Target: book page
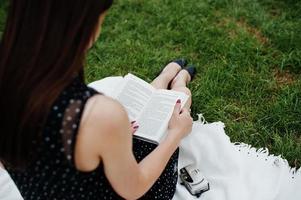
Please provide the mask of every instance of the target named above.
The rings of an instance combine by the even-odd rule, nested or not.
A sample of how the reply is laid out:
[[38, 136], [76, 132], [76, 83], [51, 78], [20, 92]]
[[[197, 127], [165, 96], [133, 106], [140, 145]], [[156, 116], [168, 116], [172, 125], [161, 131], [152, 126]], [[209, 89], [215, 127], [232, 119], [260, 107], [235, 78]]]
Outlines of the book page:
[[159, 143], [162, 138], [163, 137], [168, 125], [168, 123], [173, 111], [177, 100], [181, 99], [183, 106], [189, 97], [186, 94], [179, 92], [168, 90], [158, 90], [153, 93], [151, 100], [148, 103], [146, 107], [138, 118], [139, 128], [135, 135], [142, 137], [144, 137], [148, 139], [153, 140]]
[[131, 74], [129, 74], [124, 77], [124, 81], [123, 85], [120, 90], [116, 96], [116, 99], [124, 106], [127, 111], [128, 114], [131, 121], [137, 119], [138, 115], [140, 115], [142, 111], [146, 105], [150, 100], [153, 93], [155, 89], [148, 83], [137, 77]]

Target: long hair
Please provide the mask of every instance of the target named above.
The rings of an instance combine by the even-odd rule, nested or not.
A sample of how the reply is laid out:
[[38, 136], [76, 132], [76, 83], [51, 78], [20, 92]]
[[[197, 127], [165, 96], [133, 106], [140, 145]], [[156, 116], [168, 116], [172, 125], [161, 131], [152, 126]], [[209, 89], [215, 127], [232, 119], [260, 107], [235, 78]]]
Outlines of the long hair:
[[88, 46], [91, 41], [99, 23], [100, 15], [106, 11], [111, 5], [113, 0], [11, 0], [10, 4], [5, 28], [0, 46], [0, 160], [7, 165], [20, 168], [25, 166], [30, 160], [35, 149], [35, 144], [39, 139], [48, 114], [51, 107], [56, 99], [62, 91], [76, 75], [82, 74], [85, 55]]

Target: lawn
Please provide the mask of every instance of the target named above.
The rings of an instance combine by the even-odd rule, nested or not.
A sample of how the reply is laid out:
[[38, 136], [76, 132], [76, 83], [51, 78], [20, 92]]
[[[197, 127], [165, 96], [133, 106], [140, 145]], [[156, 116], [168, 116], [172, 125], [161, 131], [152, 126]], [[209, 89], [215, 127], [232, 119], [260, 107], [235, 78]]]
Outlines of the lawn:
[[[271, 154], [281, 154], [289, 161], [292, 166], [300, 167], [301, 161], [301, 2], [296, 0], [161, 0], [117, 0], [109, 12], [104, 24], [101, 37], [90, 51], [87, 59], [86, 78], [88, 82], [112, 75], [124, 75], [129, 72], [134, 73], [150, 82], [166, 62], [174, 58], [184, 57], [197, 66], [198, 74], [196, 78], [190, 85], [193, 95], [193, 114], [203, 113], [208, 122], [223, 121], [226, 125], [226, 131], [232, 141], [239, 141], [250, 144], [256, 147], [269, 147]], [[3, 2], [0, 11], [0, 28], [3, 30], [5, 11]]]

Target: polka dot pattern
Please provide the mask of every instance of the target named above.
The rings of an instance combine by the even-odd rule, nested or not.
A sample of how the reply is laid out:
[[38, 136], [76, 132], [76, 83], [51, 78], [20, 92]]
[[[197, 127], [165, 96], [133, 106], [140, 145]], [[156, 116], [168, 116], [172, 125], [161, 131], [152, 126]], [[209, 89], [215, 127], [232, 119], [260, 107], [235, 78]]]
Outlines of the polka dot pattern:
[[[179, 149], [177, 149], [172, 156], [163, 172], [159, 178], [151, 188], [141, 199], [157, 199], [164, 200], [171, 199], [174, 195], [178, 178], [178, 167], [177, 169], [178, 163]], [[134, 138], [133, 141], [133, 150], [136, 160], [139, 162], [150, 153], [157, 147], [157, 145], [141, 140]]]
[[[94, 90], [86, 86], [79, 78], [75, 78], [70, 85], [65, 88], [52, 107], [45, 125], [41, 140], [36, 151], [37, 157], [27, 168], [22, 171], [8, 168], [9, 173], [15, 182], [25, 200], [49, 200], [80, 200], [87, 199], [91, 200], [102, 199], [122, 199], [112, 188], [104, 173], [102, 164], [92, 172], [80, 172], [75, 168], [74, 159], [74, 147], [81, 117], [85, 104], [89, 98], [98, 93]], [[175, 191], [178, 176], [177, 171], [178, 149], [173, 155], [163, 173], [153, 186], [141, 199], [172, 199]], [[140, 161], [157, 147], [156, 145], [133, 138], [133, 150], [137, 161]]]

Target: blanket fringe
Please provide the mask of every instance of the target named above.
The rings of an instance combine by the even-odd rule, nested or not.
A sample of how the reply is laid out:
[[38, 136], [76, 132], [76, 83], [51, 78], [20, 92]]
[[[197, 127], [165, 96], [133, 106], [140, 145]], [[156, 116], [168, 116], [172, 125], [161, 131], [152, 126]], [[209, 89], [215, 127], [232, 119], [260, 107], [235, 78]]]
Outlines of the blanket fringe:
[[198, 118], [197, 122], [201, 123], [202, 124], [207, 124], [208, 123], [205, 119], [205, 118], [202, 113], [199, 113], [197, 114]]
[[[286, 159], [285, 159], [280, 155], [276, 156], [272, 154], [270, 154], [268, 149], [266, 148], [260, 148], [258, 149], [248, 144], [237, 142], [232, 144], [240, 150], [238, 151], [244, 152], [249, 155], [252, 156], [252, 155], [265, 160], [266, 161], [276, 166], [282, 167], [286, 168], [286, 169], [292, 177], [293, 178], [297, 177], [301, 178], [301, 168], [297, 169], [296, 167], [291, 167]], [[197, 122], [203, 124], [208, 124], [208, 123], [202, 113], [198, 113], [200, 114], [197, 114], [198, 118]]]
[[261, 148], [257, 149], [248, 144], [235, 142], [237, 143], [233, 143], [233, 144], [240, 152], [244, 152], [251, 156], [255, 156], [259, 158], [259, 159], [263, 159], [269, 163], [273, 164], [273, 165], [286, 168], [286, 169], [292, 177], [292, 178], [299, 177], [301, 178], [301, 168], [297, 169], [296, 167], [291, 167], [286, 159], [284, 159], [281, 155], [275, 156], [274, 154], [270, 154], [268, 149], [266, 148]]

